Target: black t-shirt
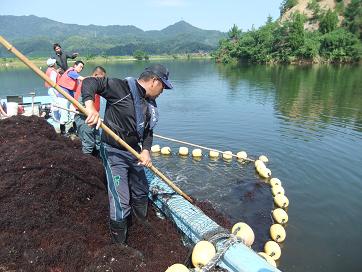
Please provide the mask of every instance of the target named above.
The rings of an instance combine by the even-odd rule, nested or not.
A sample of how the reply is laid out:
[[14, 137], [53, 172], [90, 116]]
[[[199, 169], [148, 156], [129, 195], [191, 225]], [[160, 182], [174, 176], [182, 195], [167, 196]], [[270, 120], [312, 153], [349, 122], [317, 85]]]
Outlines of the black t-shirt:
[[[139, 152], [138, 143], [139, 141], [136, 129], [136, 117], [133, 99], [127, 81], [115, 78], [102, 78], [91, 77], [83, 79], [81, 92], [83, 101], [92, 100], [94, 101], [95, 92], [107, 100], [104, 119], [104, 123], [109, 127], [128, 144]], [[140, 84], [136, 83], [143, 105], [144, 119], [146, 123], [143, 140], [141, 138], [142, 147], [143, 149], [150, 150], [153, 138], [153, 131], [149, 129], [149, 122], [150, 116], [148, 112], [144, 89]], [[105, 133], [102, 133], [102, 141], [112, 146], [122, 149], [124, 149], [121, 145], [116, 142], [112, 137]]]

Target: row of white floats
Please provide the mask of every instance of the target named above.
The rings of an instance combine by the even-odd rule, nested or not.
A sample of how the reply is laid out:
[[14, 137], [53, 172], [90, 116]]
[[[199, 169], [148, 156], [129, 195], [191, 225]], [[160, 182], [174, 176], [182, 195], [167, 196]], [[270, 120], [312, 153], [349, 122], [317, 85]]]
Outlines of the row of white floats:
[[[258, 253], [262, 256], [270, 263], [274, 265], [274, 262], [269, 258], [265, 256], [270, 256], [273, 260], [277, 260], [280, 258], [281, 252], [280, 248], [277, 242], [280, 243], [284, 241], [286, 237], [286, 232], [283, 226], [285, 224], [288, 222], [288, 216], [285, 210], [289, 205], [289, 200], [285, 195], [285, 191], [280, 180], [277, 178], [271, 178], [269, 182], [271, 186], [271, 191], [273, 195], [275, 205], [278, 207], [272, 211], [273, 218], [277, 223], [272, 225], [270, 229], [270, 233], [271, 237], [274, 241], [270, 241], [265, 244], [264, 250], [265, 252]], [[271, 170], [266, 167], [265, 163], [268, 162], [268, 159], [260, 158], [256, 160], [254, 164], [257, 171], [260, 176], [264, 178], [268, 178], [271, 177]]]
[[[151, 147], [151, 152], [156, 153], [160, 153], [163, 155], [170, 155], [171, 153], [171, 148], [169, 147], [162, 147], [161, 149], [160, 145], [155, 145]], [[202, 150], [197, 148], [198, 149], [193, 149], [191, 153], [192, 157], [196, 158], [200, 158], [204, 155], [203, 154]], [[180, 147], [177, 153], [181, 156], [188, 156], [190, 152], [188, 148], [186, 147]], [[222, 155], [223, 159], [228, 160], [232, 160], [233, 154], [231, 151], [226, 151], [222, 153]], [[242, 160], [247, 159], [247, 154], [245, 151], [241, 151], [236, 154], [237, 159]], [[212, 158], [219, 158], [220, 154], [220, 152], [215, 150], [210, 150], [209, 153], [209, 157]]]
[[[276, 207], [272, 212], [272, 216], [276, 223], [270, 227], [270, 236], [272, 240], [265, 243], [264, 248], [264, 252], [257, 253], [266, 260], [270, 264], [276, 267], [276, 262], [281, 256], [281, 249], [279, 243], [282, 243], [286, 237], [285, 225], [288, 221], [288, 215], [285, 210], [289, 205], [289, 200], [285, 195], [285, 191], [280, 180], [277, 178], [271, 178], [269, 181], [274, 200]], [[216, 254], [216, 250], [213, 244], [208, 241], [200, 241], [195, 246], [192, 253], [192, 262], [197, 271], [207, 264]], [[250, 247], [253, 244], [255, 237], [254, 233], [250, 226], [243, 222], [239, 222], [233, 226], [231, 232], [244, 241], [244, 244]], [[269, 161], [266, 156], [262, 155], [255, 162], [255, 167], [260, 176], [266, 178], [270, 178], [271, 176], [271, 171], [264, 165]], [[174, 264], [167, 269], [166, 272], [189, 272], [188, 268], [182, 264]], [[187, 155], [188, 151], [181, 147], [178, 154]], [[196, 149], [197, 154], [202, 154], [201, 151]], [[247, 157], [246, 153], [243, 151], [245, 154], [245, 158]]]
[[264, 258], [267, 262], [276, 267], [276, 263], [275, 261], [279, 259], [281, 255], [281, 249], [278, 243], [282, 243], [286, 237], [285, 225], [288, 221], [288, 215], [285, 210], [289, 205], [289, 200], [285, 195], [285, 191], [280, 180], [277, 178], [271, 178], [272, 174], [270, 169], [264, 164], [268, 162], [268, 158], [264, 156], [260, 156], [254, 163], [255, 168], [259, 175], [264, 178], [270, 178], [269, 183], [271, 187], [271, 190], [276, 208], [272, 212], [272, 216], [275, 222], [277, 222], [270, 227], [270, 235], [273, 241], [268, 241], [264, 246], [264, 252], [257, 253]]

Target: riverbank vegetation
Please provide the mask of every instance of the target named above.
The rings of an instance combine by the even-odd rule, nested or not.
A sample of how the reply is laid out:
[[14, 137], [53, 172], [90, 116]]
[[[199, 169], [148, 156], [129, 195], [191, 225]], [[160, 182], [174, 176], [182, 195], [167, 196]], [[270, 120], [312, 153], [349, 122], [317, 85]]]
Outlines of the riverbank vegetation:
[[252, 29], [243, 33], [235, 24], [230, 30], [227, 38], [220, 41], [219, 46], [215, 53], [215, 57], [217, 61], [222, 63], [243, 62], [266, 63], [319, 63], [323, 62], [332, 63], [347, 63], [360, 61], [362, 57], [362, 0], [353, 0], [347, 5], [342, 1], [337, 1], [334, 11], [330, 9], [326, 10], [322, 9], [319, 1], [313, 0], [309, 0], [308, 5], [309, 14], [302, 14], [297, 11], [290, 14], [289, 19], [283, 20], [283, 14], [292, 9], [298, 2], [297, 0], [284, 0], [281, 6], [281, 19], [274, 21], [269, 17], [264, 25], [258, 29]]

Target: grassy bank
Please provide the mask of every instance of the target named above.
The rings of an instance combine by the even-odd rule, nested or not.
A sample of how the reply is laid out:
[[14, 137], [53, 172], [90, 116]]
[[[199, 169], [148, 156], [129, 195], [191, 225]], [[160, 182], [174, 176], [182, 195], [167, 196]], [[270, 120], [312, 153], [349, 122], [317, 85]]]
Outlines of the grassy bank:
[[[84, 63], [98, 63], [127, 62], [140, 61], [131, 56], [80, 56], [76, 59], [86, 62]], [[176, 54], [172, 55], [150, 55], [148, 61], [167, 60], [176, 60], [199, 59], [210, 59], [212, 55], [208, 54]], [[11, 68], [21, 68], [25, 66], [20, 60], [14, 57], [15, 58], [0, 58], [0, 69]], [[38, 57], [36, 58], [29, 58], [35, 65], [41, 67], [45, 67], [47, 58], [45, 57]], [[71, 61], [68, 62], [71, 63]]]

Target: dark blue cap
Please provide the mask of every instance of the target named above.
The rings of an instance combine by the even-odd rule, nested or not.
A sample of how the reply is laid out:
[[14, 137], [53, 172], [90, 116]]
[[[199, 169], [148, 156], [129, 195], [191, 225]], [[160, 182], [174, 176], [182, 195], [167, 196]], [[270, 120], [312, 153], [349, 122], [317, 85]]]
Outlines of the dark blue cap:
[[148, 71], [153, 73], [162, 80], [163, 84], [164, 82], [165, 89], [172, 89], [173, 87], [172, 83], [169, 80], [169, 72], [167, 68], [160, 64], [156, 64], [149, 67], [145, 68], [145, 71]]

